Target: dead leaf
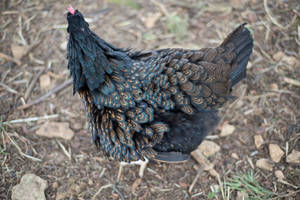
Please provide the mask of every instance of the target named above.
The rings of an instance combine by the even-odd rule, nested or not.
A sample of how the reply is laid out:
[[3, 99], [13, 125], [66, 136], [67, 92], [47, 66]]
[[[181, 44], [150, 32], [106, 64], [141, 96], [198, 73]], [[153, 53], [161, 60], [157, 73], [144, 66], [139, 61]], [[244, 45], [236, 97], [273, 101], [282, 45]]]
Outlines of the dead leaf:
[[41, 90], [46, 91], [50, 89], [51, 87], [51, 79], [49, 75], [48, 74], [44, 74], [42, 75], [41, 75], [39, 79], [40, 85]]
[[254, 142], [257, 149], [259, 149], [264, 143], [264, 141], [261, 135], [255, 135], [254, 138]]
[[41, 126], [36, 132], [37, 135], [43, 136], [47, 137], [52, 138], [56, 137], [61, 138], [68, 140], [72, 139], [74, 132], [69, 128], [69, 124], [65, 122], [47, 122]]
[[299, 151], [293, 150], [286, 158], [286, 162], [291, 163], [295, 163], [299, 164], [300, 162], [300, 153]]
[[258, 160], [257, 159], [256, 165], [258, 168], [265, 169], [265, 170], [272, 171], [272, 165], [268, 159], [262, 158]]
[[154, 13], [156, 14], [151, 15], [146, 18], [145, 23], [146, 28], [147, 28], [149, 29], [154, 27], [156, 22], [161, 16], [163, 14], [159, 13]]
[[220, 151], [220, 146], [217, 144], [211, 141], [205, 140], [198, 146], [198, 148], [202, 153], [205, 157], [209, 157], [213, 155], [219, 151]]
[[224, 123], [222, 127], [221, 128], [221, 134], [219, 134], [223, 137], [230, 135], [235, 131], [235, 126], [231, 125], [227, 123]]
[[16, 44], [12, 44], [11, 46], [11, 50], [14, 58], [18, 60], [22, 59], [22, 58], [27, 52], [27, 47], [18, 45]]
[[275, 162], [278, 163], [281, 159], [284, 154], [284, 153], [278, 145], [274, 144], [269, 144], [269, 151], [271, 159]]

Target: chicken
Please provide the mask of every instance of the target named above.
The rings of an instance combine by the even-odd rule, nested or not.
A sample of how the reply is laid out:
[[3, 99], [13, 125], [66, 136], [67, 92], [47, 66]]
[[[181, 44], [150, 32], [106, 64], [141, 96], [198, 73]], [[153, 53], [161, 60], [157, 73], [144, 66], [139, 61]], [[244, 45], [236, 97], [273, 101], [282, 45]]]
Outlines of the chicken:
[[89, 25], [79, 11], [70, 7], [67, 15], [69, 39], [68, 46], [68, 67], [73, 80], [73, 91], [80, 94], [86, 109], [89, 126], [93, 141], [108, 158], [126, 162], [145, 160], [155, 160], [165, 162], [182, 162], [188, 160], [190, 152], [197, 148], [207, 134], [213, 130], [219, 124], [218, 108], [222, 107], [226, 101], [233, 98], [230, 94], [232, 87], [245, 78], [247, 64], [253, 48], [253, 39], [248, 29], [242, 24], [227, 37], [220, 46], [213, 48], [205, 48], [198, 50], [176, 49], [165, 49], [146, 51], [134, 51], [115, 47], [102, 39], [89, 29]]

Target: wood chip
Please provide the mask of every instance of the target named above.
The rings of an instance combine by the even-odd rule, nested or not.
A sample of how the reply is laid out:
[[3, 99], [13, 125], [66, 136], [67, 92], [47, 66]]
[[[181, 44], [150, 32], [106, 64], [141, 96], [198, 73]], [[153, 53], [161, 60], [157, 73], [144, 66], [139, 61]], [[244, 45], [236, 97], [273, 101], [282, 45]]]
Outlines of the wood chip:
[[211, 141], [205, 140], [198, 146], [198, 148], [202, 154], [206, 157], [209, 157], [213, 155], [219, 151], [220, 151], [220, 146], [217, 144]]
[[44, 74], [40, 76], [39, 81], [41, 90], [45, 91], [49, 91], [47, 90], [51, 89], [51, 79], [49, 75], [48, 74]]
[[248, 199], [248, 194], [244, 191], [238, 191], [237, 194], [236, 200], [244, 200]]
[[154, 27], [156, 22], [157, 22], [157, 20], [163, 15], [160, 13], [156, 13], [152, 15], [151, 15], [146, 18], [145, 23], [146, 28], [150, 29]]
[[47, 122], [41, 126], [36, 132], [37, 135], [43, 136], [51, 138], [57, 137], [55, 138], [62, 138], [68, 140], [72, 139], [74, 132], [69, 128], [69, 124], [65, 122]]
[[231, 125], [227, 123], [224, 123], [222, 127], [221, 128], [221, 134], [219, 134], [223, 137], [230, 135], [235, 131], [235, 126]]
[[142, 182], [142, 179], [141, 178], [137, 178], [132, 185], [132, 189], [135, 190], [137, 189]]
[[299, 164], [300, 162], [300, 152], [295, 150], [293, 150], [292, 153], [289, 154], [286, 158], [286, 162], [290, 163], [294, 163]]
[[264, 143], [263, 137], [260, 135], [255, 135], [254, 138], [254, 142], [257, 149], [259, 149]]
[[200, 150], [196, 149], [195, 151], [191, 152], [192, 157], [200, 164], [204, 166], [203, 167], [205, 171], [209, 171], [210, 175], [211, 175], [216, 178], [219, 178], [220, 177], [218, 173], [218, 172], [213, 169], [214, 165], [202, 154]]
[[275, 172], [275, 176], [279, 179], [277, 180], [283, 180], [284, 179], [284, 175], [282, 171], [280, 170], [276, 170]]
[[268, 159], [262, 158], [258, 160], [257, 159], [256, 165], [258, 168], [265, 169], [265, 170], [272, 171], [272, 165]]
[[232, 153], [231, 156], [233, 158], [238, 160], [239, 158], [239, 157], [236, 153]]
[[16, 44], [12, 44], [11, 46], [11, 50], [14, 58], [18, 60], [22, 59], [22, 58], [27, 52], [27, 47], [25, 46], [21, 46]]
[[273, 161], [277, 163], [280, 162], [281, 159], [284, 154], [284, 153], [281, 149], [277, 144], [269, 144], [269, 150], [270, 156]]
[[276, 52], [273, 56], [273, 59], [276, 61], [280, 61], [281, 60], [284, 55], [285, 57], [285, 54], [281, 51]]

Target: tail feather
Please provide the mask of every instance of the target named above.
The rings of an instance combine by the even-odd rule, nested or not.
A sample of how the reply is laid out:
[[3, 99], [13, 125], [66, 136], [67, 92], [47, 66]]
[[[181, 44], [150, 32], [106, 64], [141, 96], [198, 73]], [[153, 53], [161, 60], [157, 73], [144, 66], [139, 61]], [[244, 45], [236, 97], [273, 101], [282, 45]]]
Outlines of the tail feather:
[[236, 55], [231, 64], [232, 64], [233, 68], [231, 69], [230, 76], [231, 83], [230, 84], [230, 88], [234, 86], [236, 84], [241, 80], [246, 77], [246, 69], [253, 47], [253, 39], [250, 32], [245, 26], [245, 24], [242, 24], [227, 37], [221, 45], [221, 47], [225, 47], [233, 44], [233, 50], [235, 54]]

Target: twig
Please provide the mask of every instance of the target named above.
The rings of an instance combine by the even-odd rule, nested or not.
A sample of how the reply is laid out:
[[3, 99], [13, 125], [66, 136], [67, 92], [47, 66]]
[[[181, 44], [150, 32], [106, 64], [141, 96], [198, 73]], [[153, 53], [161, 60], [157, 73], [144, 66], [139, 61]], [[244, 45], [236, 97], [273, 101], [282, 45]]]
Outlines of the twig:
[[15, 90], [11, 88], [5, 84], [1, 82], [0, 81], [0, 86], [1, 86], [9, 92], [16, 94], [17, 94], [19, 93]]
[[103, 186], [94, 194], [94, 197], [93, 195], [92, 200], [94, 200], [97, 196], [97, 195], [101, 193], [102, 190], [110, 187], [113, 187], [113, 184], [108, 184]]
[[69, 159], [71, 162], [71, 153], [67, 151], [65, 147], [64, 146], [60, 141], [56, 140], [56, 141], [61, 148], [64, 153]]
[[203, 168], [201, 166], [200, 168], [197, 173], [197, 174], [189, 188], [188, 192], [190, 193], [188, 194], [191, 194], [194, 186], [199, 178], [202, 172], [203, 172]]
[[280, 28], [285, 30], [286, 29], [290, 28], [296, 21], [297, 15], [294, 15], [294, 16], [289, 24], [285, 26], [282, 25], [274, 18], [272, 13], [267, 4], [268, 4], [268, 0], [264, 0], [263, 5], [264, 3], [264, 8], [268, 17], [270, 18], [271, 22]]
[[300, 88], [300, 81], [296, 80], [286, 77], [284, 77], [284, 81], [287, 83], [291, 84], [292, 85], [299, 86]]
[[165, 6], [157, 1], [155, 0], [151, 0], [152, 3], [159, 7], [159, 8], [165, 16], [169, 16], [169, 14]]
[[24, 99], [27, 100], [33, 89], [37, 81], [41, 75], [45, 72], [46, 68], [43, 68], [43, 69], [38, 72], [38, 73], [33, 79], [27, 89], [24, 96]]
[[5, 133], [5, 134], [9, 139], [11, 142], [16, 148], [21, 155], [22, 156], [23, 156], [30, 159], [34, 161], [42, 162], [42, 160], [38, 158], [28, 155], [22, 152], [21, 148], [17, 145], [17, 144], [9, 135]]
[[11, 61], [17, 64], [17, 65], [21, 65], [21, 61], [19, 60], [14, 58], [2, 53], [0, 53], [0, 58], [10, 61]]
[[60, 115], [57, 114], [53, 114], [55, 115], [48, 115], [40, 117], [34, 117], [22, 119], [13, 120], [1, 123], [4, 125], [12, 124], [21, 123], [25, 123], [35, 121], [44, 120], [49, 119], [56, 118]]
[[114, 184], [112, 187], [115, 192], [117, 192], [122, 200], [125, 200], [124, 196]]
[[28, 108], [43, 101], [53, 94], [60, 91], [61, 90], [65, 88], [71, 84], [72, 83], [72, 79], [70, 79], [66, 81], [60, 85], [54, 88], [44, 95], [40, 97], [34, 101], [24, 105], [18, 107], [19, 110], [23, 110]]

